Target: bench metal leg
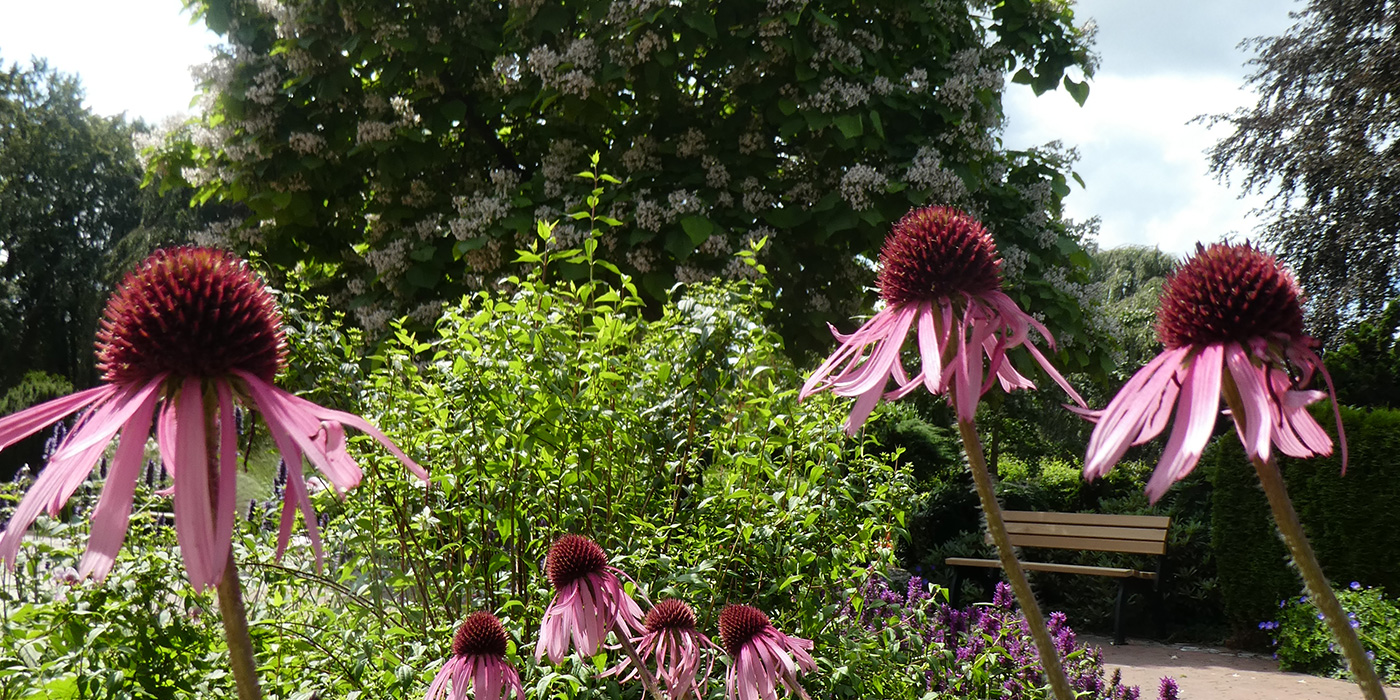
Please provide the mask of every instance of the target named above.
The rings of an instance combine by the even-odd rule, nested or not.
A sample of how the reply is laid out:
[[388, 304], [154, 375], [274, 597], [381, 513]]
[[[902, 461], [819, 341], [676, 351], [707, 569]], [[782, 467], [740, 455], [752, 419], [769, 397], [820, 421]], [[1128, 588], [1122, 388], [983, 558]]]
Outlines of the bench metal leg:
[[1120, 646], [1125, 643], [1124, 616], [1127, 598], [1127, 578], [1120, 578], [1115, 604], [1114, 613], [1115, 617], [1114, 628], [1114, 644]]
[[959, 600], [961, 587], [963, 580], [962, 571], [960, 567], [953, 567], [952, 578], [950, 589], [949, 605], [956, 608]]

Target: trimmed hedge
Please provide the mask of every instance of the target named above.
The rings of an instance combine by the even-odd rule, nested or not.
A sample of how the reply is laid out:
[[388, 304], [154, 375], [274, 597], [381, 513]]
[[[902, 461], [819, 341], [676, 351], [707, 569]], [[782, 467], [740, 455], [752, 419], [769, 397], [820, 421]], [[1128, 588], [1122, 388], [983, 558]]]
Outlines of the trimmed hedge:
[[[1328, 579], [1343, 585], [1351, 581], [1400, 591], [1400, 444], [1400, 410], [1342, 408], [1342, 415], [1351, 456], [1346, 476], [1340, 475], [1340, 455], [1301, 461], [1280, 456], [1280, 465], [1291, 498]], [[1266, 642], [1257, 625], [1274, 618], [1280, 600], [1298, 594], [1303, 584], [1289, 564], [1286, 549], [1279, 538], [1254, 469], [1246, 459], [1234, 431], [1219, 436], [1203, 460], [1213, 461], [1212, 541], [1224, 606], [1237, 642], [1259, 644]], [[1314, 406], [1314, 415], [1329, 429], [1333, 424], [1330, 404]]]

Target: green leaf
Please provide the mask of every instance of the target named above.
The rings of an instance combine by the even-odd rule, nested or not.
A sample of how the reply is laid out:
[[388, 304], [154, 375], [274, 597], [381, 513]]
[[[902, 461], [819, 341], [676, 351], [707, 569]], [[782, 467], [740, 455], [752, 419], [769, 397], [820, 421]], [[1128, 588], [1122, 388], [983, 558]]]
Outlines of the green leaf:
[[684, 219], [682, 219], [680, 223], [693, 244], [698, 245], [702, 243], [707, 239], [714, 229], [713, 223], [706, 218], [701, 216], [691, 216]]
[[1087, 81], [1082, 82], [1078, 82], [1072, 79], [1068, 76], [1064, 76], [1063, 83], [1066, 89], [1075, 100], [1079, 106], [1083, 106], [1089, 94], [1090, 87]]
[[860, 115], [843, 115], [835, 118], [835, 124], [845, 137], [852, 139], [864, 134], [863, 121]]

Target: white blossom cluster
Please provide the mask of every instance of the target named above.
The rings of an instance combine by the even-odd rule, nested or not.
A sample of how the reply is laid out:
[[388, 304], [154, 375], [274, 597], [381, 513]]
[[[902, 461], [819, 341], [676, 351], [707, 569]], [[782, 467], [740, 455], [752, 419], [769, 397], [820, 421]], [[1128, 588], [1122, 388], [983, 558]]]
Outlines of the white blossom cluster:
[[606, 21], [610, 24], [621, 26], [625, 26], [635, 19], [641, 18], [656, 9], [663, 7], [667, 4], [667, 0], [613, 0], [609, 7]]
[[702, 159], [702, 167], [706, 173], [706, 185], [717, 190], [726, 188], [730, 181], [730, 176], [728, 170], [720, 159], [712, 155], [705, 155]]
[[225, 248], [230, 247], [236, 242], [237, 236], [236, 232], [243, 222], [239, 219], [227, 219], [220, 221], [212, 222], [202, 228], [191, 233], [191, 241], [196, 245], [206, 247], [214, 247]]
[[640, 274], [645, 274], [651, 271], [656, 261], [656, 255], [651, 249], [643, 247], [635, 247], [626, 254], [627, 263]]
[[393, 125], [380, 121], [360, 121], [357, 126], [357, 134], [356, 141], [358, 145], [370, 143], [388, 141], [394, 136]]
[[257, 6], [262, 12], [275, 20], [277, 37], [284, 39], [293, 38], [297, 36], [301, 29], [300, 14], [299, 8], [294, 4], [289, 4], [275, 0], [257, 0]]
[[409, 317], [420, 324], [431, 326], [436, 322], [441, 315], [444, 304], [440, 301], [430, 301], [417, 306], [408, 313]]
[[552, 239], [547, 248], [553, 250], [558, 250], [579, 247], [587, 234], [587, 229], [577, 225], [572, 220], [565, 217], [560, 209], [547, 204], [537, 207], [534, 213], [534, 221], [541, 221], [556, 222], [552, 232]]
[[1001, 271], [1004, 277], [1009, 280], [1016, 280], [1021, 278], [1024, 272], [1026, 264], [1029, 259], [1029, 253], [1013, 244], [998, 245], [998, 250], [1002, 260]]
[[251, 86], [246, 89], [244, 95], [246, 99], [263, 106], [271, 106], [276, 99], [280, 86], [279, 72], [275, 66], [268, 65], [254, 77]]
[[810, 35], [816, 46], [816, 50], [810, 60], [810, 67], [816, 70], [822, 70], [824, 64], [829, 64], [834, 61], [856, 69], [862, 65], [864, 60], [860, 47], [837, 36], [837, 32], [835, 28], [829, 25], [814, 21], [811, 25]]
[[382, 278], [396, 278], [406, 272], [409, 266], [409, 261], [408, 257], [410, 240], [406, 238], [400, 238], [390, 242], [382, 248], [368, 251], [365, 256], [366, 261]]
[[1081, 308], [1088, 309], [1097, 303], [1096, 295], [1098, 291], [1094, 286], [1068, 280], [1065, 269], [1057, 267], [1053, 267], [1044, 271], [1043, 278], [1054, 289], [1073, 298]]
[[668, 203], [673, 217], [686, 215], [700, 212], [703, 207], [703, 203], [695, 193], [684, 189], [672, 191], [668, 196]]
[[313, 54], [299, 47], [291, 47], [281, 55], [289, 71], [294, 75], [305, 75], [313, 73], [320, 67], [321, 63]]
[[696, 128], [692, 127], [685, 132], [676, 143], [676, 156], [683, 158], [688, 158], [700, 155], [705, 151], [706, 145], [706, 138], [703, 132]]
[[324, 149], [326, 143], [324, 138], [317, 134], [308, 132], [292, 132], [288, 138], [289, 146], [298, 153], [304, 155], [309, 155], [314, 154]]
[[639, 228], [655, 232], [659, 232], [665, 224], [669, 223], [670, 219], [671, 209], [647, 197], [650, 191], [644, 189], [638, 193], [634, 200], [635, 205], [634, 214], [634, 221]]
[[501, 54], [493, 61], [492, 70], [495, 82], [493, 86], [499, 90], [507, 93], [513, 91], [519, 84], [521, 77], [520, 57], [516, 54]]
[[539, 77], [545, 86], [566, 94], [571, 94], [586, 99], [595, 82], [589, 72], [596, 68], [597, 61], [596, 48], [592, 41], [586, 38], [580, 38], [572, 41], [562, 54], [545, 45], [537, 46], [528, 53], [526, 60], [528, 68]]
[[722, 234], [712, 234], [697, 248], [697, 252], [707, 255], [716, 256], [721, 256], [726, 255], [731, 252], [731, 247], [728, 238]]
[[508, 215], [511, 209], [511, 199], [518, 189], [519, 175], [516, 171], [507, 169], [496, 169], [490, 174], [491, 186], [490, 191], [477, 187], [473, 196], [458, 196], [453, 199], [457, 217], [449, 222], [449, 228], [457, 240], [465, 240], [480, 236], [488, 227]]
[[558, 197], [563, 193], [565, 186], [573, 180], [575, 175], [583, 166], [582, 160], [586, 151], [582, 146], [569, 139], [560, 139], [551, 143], [549, 151], [541, 160], [541, 173], [545, 179], [544, 191], [547, 198], [553, 199]]
[[391, 311], [378, 304], [360, 306], [354, 310], [361, 326], [371, 333], [378, 333], [385, 330], [393, 316]]
[[399, 124], [406, 126], [418, 124], [421, 120], [420, 116], [414, 111], [411, 104], [407, 98], [400, 96], [393, 96], [389, 101], [391, 108], [397, 116]]
[[807, 181], [798, 181], [791, 186], [785, 194], [784, 201], [805, 210], [809, 208], [821, 198], [821, 191], [815, 183]]
[[870, 208], [873, 203], [871, 199], [871, 195], [882, 193], [888, 184], [888, 178], [878, 170], [865, 164], [858, 164], [849, 168], [842, 177], [840, 183], [840, 189], [841, 195], [854, 210], [862, 210]]
[[713, 278], [712, 274], [701, 269], [693, 266], [683, 264], [676, 267], [675, 271], [675, 275], [677, 282], [688, 284], [693, 284], [703, 282]]
[[916, 187], [929, 191], [933, 201], [951, 205], [962, 205], [968, 201], [969, 195], [965, 183], [954, 171], [943, 167], [939, 152], [931, 146], [922, 146], [916, 153], [905, 173], [905, 180]]
[[751, 213], [758, 213], [771, 207], [775, 202], [774, 198], [764, 189], [756, 177], [750, 176], [741, 183], [742, 199], [742, 205], [745, 211]]
[[645, 170], [661, 170], [662, 163], [657, 151], [657, 147], [653, 139], [648, 136], [641, 136], [634, 140], [633, 146], [623, 153], [622, 160], [623, 166], [630, 174]]
[[807, 102], [808, 107], [827, 113], [839, 111], [864, 104], [869, 100], [870, 90], [861, 84], [836, 77], [831, 75], [823, 81], [819, 92], [808, 97]]
[[741, 154], [748, 155], [756, 152], [760, 150], [764, 147], [765, 143], [764, 137], [756, 131], [747, 131], [739, 137], [739, 150]]
[[759, 273], [757, 269], [749, 264], [744, 259], [731, 256], [721, 274], [727, 279], [734, 280], [755, 280], [759, 278]]

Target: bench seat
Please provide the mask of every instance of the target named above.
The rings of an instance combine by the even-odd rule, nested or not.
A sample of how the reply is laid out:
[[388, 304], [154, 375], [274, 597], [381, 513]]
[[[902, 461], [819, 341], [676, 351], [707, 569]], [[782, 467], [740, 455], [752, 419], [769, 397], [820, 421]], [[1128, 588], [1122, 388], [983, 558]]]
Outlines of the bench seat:
[[[1123, 614], [1126, 603], [1126, 588], [1129, 580], [1149, 581], [1156, 585], [1165, 551], [1170, 517], [1153, 516], [1014, 511], [1003, 511], [1003, 517], [1012, 545], [1018, 548], [1037, 548], [1118, 553], [1150, 556], [1156, 561], [1155, 570], [1028, 561], [1020, 560], [1022, 569], [1039, 572], [1100, 576], [1118, 579], [1119, 585], [1115, 609], [1114, 636], [1116, 645], [1124, 643]], [[954, 570], [951, 598], [956, 603], [961, 582], [961, 571], [966, 568], [1002, 568], [998, 559], [948, 557], [944, 563]], [[992, 543], [991, 535], [987, 533], [986, 542]]]

